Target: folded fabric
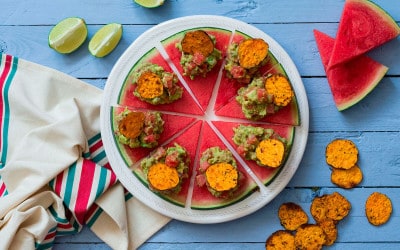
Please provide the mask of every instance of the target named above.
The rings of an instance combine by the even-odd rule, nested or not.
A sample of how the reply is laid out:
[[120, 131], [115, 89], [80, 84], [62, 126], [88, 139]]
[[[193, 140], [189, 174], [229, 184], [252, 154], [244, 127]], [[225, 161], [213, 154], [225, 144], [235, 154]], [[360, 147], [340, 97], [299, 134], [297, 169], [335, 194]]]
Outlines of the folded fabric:
[[85, 225], [113, 249], [136, 249], [171, 219], [157, 213], [139, 202], [120, 185], [107, 160], [101, 139], [99, 115], [102, 93], [100, 89], [58, 71], [2, 53], [0, 63], [0, 123], [0, 249], [46, 249], [52, 247], [56, 236], [66, 235], [79, 232]]

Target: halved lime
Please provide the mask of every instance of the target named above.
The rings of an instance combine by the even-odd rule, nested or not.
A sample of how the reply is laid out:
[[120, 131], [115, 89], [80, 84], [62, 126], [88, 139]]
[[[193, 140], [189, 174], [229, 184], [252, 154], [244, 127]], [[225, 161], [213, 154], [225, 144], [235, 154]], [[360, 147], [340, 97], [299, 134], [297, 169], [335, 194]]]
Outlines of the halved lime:
[[117, 23], [111, 23], [104, 26], [96, 32], [90, 41], [88, 47], [89, 50], [92, 55], [98, 57], [103, 57], [109, 54], [116, 47], [120, 40], [122, 36], [122, 25]]
[[84, 19], [77, 17], [70, 17], [62, 20], [54, 26], [51, 30], [49, 34], [48, 39], [49, 46], [58, 52], [65, 54], [73, 52], [77, 49], [83, 44], [87, 37], [88, 33], [87, 27]]
[[134, 0], [134, 2], [144, 7], [149, 8], [154, 8], [159, 6], [163, 4], [164, 2], [164, 0]]

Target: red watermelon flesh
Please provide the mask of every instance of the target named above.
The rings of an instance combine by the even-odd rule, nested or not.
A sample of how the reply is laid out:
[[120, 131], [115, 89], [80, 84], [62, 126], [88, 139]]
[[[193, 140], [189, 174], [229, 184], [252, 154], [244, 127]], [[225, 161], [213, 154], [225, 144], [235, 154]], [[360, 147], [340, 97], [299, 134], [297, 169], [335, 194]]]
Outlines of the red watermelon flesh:
[[362, 55], [342, 64], [336, 66], [330, 69], [328, 65], [329, 61], [335, 41], [335, 39], [317, 30], [314, 30], [314, 34], [320, 54], [326, 73], [329, 85], [336, 105], [339, 111], [341, 111], [352, 106], [360, 101], [370, 92], [374, 89], [384, 76], [389, 68], [375, 61], [368, 56]]
[[[225, 71], [223, 71], [214, 108], [214, 110], [217, 110], [228, 103], [235, 98], [237, 93], [238, 89], [244, 85], [239, 83], [234, 79], [228, 77]], [[285, 75], [287, 74], [282, 67], [273, 54], [270, 51], [267, 56], [268, 60], [264, 66], [259, 69], [259, 75], [265, 75], [271, 73], [271, 74], [278, 73]], [[245, 39], [246, 39], [251, 37], [241, 32], [235, 31], [232, 39], [232, 43], [239, 43]]]
[[378, 5], [366, 0], [346, 0], [340, 21], [338, 30], [331, 57], [329, 63], [329, 67], [331, 67], [350, 60], [387, 42], [397, 37], [400, 33], [400, 28], [389, 14], [382, 9]]
[[[226, 199], [218, 198], [214, 196], [210, 193], [205, 185], [200, 187], [195, 183], [193, 186], [193, 191], [191, 203], [191, 208], [196, 209], [215, 209], [224, 207], [237, 202], [244, 199], [254, 191], [257, 186], [255, 182], [252, 178], [236, 159], [238, 166], [238, 170], [245, 176], [241, 181], [240, 186], [232, 198]], [[203, 153], [207, 148], [218, 146], [222, 149], [227, 149], [226, 145], [220, 140], [218, 136], [208, 124], [204, 123], [199, 149], [199, 154]], [[196, 164], [196, 168], [198, 171], [199, 163], [198, 165], [199, 160], [198, 158]]]
[[[234, 133], [233, 128], [237, 127], [240, 125], [248, 125], [266, 128], [269, 129], [273, 129], [278, 135], [287, 140], [288, 144], [288, 155], [289, 155], [293, 141], [294, 137], [294, 133], [295, 131], [293, 126], [289, 126], [268, 124], [255, 124], [232, 122], [228, 122], [214, 121], [213, 123], [216, 127], [236, 150], [238, 146], [234, 143], [233, 139]], [[275, 168], [263, 167], [256, 164], [256, 162], [242, 158], [246, 163], [251, 170], [264, 185], [268, 185], [279, 172], [283, 168]]]
[[[200, 134], [202, 123], [201, 121], [197, 121], [196, 123], [191, 126], [182, 134], [167, 144], [162, 146], [166, 148], [174, 146], [174, 142], [185, 148], [190, 158], [191, 163], [189, 168], [188, 175], [189, 177], [183, 180], [180, 192], [176, 194], [169, 194], [169, 195], [157, 193], [162, 198], [179, 206], [184, 207], [187, 201], [187, 197], [190, 186], [190, 181], [193, 171], [193, 167], [195, 159], [198, 143], [197, 137], [193, 137], [194, 134]], [[138, 164], [133, 168], [133, 172], [145, 185], [149, 186], [145, 176], [140, 167], [140, 164]]]
[[143, 101], [134, 96], [133, 93], [136, 85], [132, 84], [132, 73], [140, 67], [144, 63], [153, 63], [163, 67], [165, 71], [172, 72], [172, 70], [166, 60], [162, 56], [156, 48], [153, 48], [136, 63], [131, 70], [121, 89], [118, 100], [118, 104], [124, 106], [128, 106], [138, 108], [152, 109], [156, 110], [165, 111], [172, 111], [187, 114], [202, 115], [203, 112], [193, 99], [187, 90], [183, 86], [180, 82], [179, 84], [184, 90], [181, 99], [169, 104], [153, 105]]
[[[164, 130], [159, 139], [158, 145], [163, 145], [171, 138], [177, 134], [181, 131], [183, 131], [194, 123], [196, 119], [191, 117], [187, 117], [181, 116], [162, 113], [162, 117], [165, 123], [164, 126]], [[145, 157], [155, 149], [149, 148], [135, 148], [133, 149], [126, 145], [122, 144], [118, 142], [117, 138], [115, 138], [116, 143], [121, 155], [126, 163], [127, 167], [133, 166], [136, 162]], [[113, 120], [112, 128], [114, 132], [118, 129], [118, 125], [116, 123], [116, 116], [126, 109], [123, 107], [112, 107], [112, 122]], [[133, 111], [134, 109], [128, 108]]]
[[215, 28], [211, 28], [206, 27], [202, 28], [197, 28], [203, 30], [209, 34], [214, 36], [216, 40], [215, 48], [222, 52], [222, 58], [211, 71], [207, 73], [206, 77], [198, 76], [192, 80], [187, 76], [183, 76], [183, 70], [180, 64], [181, 53], [175, 45], [180, 42], [188, 30], [183, 31], [172, 36], [162, 41], [162, 43], [169, 57], [193, 93], [193, 94], [200, 104], [200, 105], [205, 112], [209, 104], [213, 91], [216, 82], [222, 65], [223, 59], [225, 57], [227, 48], [230, 40], [231, 35], [231, 31]]

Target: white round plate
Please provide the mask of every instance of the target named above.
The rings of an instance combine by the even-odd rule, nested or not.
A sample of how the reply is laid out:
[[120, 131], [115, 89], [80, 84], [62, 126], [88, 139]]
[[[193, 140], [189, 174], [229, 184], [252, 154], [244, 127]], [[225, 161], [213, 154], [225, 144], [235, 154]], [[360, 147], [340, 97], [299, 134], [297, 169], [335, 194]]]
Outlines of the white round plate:
[[[239, 218], [249, 214], [261, 208], [267, 204], [283, 190], [295, 173], [301, 161], [307, 143], [309, 120], [309, 111], [306, 93], [300, 76], [296, 67], [287, 53], [275, 40], [260, 30], [251, 25], [234, 19], [218, 16], [198, 15], [178, 18], [159, 24], [145, 32], [133, 42], [119, 59], [113, 68], [108, 78], [104, 92], [104, 98], [101, 109], [101, 133], [106, 153], [113, 170], [120, 181], [131, 194], [150, 208], [174, 219], [195, 223], [219, 223]], [[121, 87], [134, 64], [149, 50], [159, 45], [161, 41], [181, 31], [200, 27], [212, 27], [241, 32], [254, 37], [262, 38], [268, 42], [270, 50], [285, 70], [293, 86], [297, 99], [300, 115], [301, 124], [295, 127], [295, 136], [290, 154], [282, 170], [268, 186], [259, 185], [259, 190], [246, 198], [229, 206], [217, 209], [205, 210], [198, 210], [175, 205], [161, 198], [148, 189], [131, 171], [125, 163], [116, 145], [112, 128], [112, 107], [116, 106]]]

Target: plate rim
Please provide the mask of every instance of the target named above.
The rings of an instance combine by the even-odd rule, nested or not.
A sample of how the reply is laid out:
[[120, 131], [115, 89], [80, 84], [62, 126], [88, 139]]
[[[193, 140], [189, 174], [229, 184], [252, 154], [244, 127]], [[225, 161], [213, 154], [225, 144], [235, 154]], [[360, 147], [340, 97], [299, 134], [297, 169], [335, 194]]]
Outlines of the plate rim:
[[[249, 24], [239, 20], [227, 17], [212, 15], [194, 15], [171, 19], [154, 26], [143, 33], [129, 46], [116, 62], [111, 71], [104, 87], [103, 98], [100, 109], [100, 127], [104, 148], [111, 167], [122, 185], [135, 197], [151, 209], [171, 218], [192, 223], [207, 224], [224, 222], [234, 220], [253, 213], [269, 203], [285, 188], [296, 172], [302, 160], [308, 139], [309, 121], [309, 107], [306, 92], [300, 75], [293, 61], [280, 44], [263, 31]], [[112, 107], [117, 106], [117, 102], [112, 102], [117, 96], [114, 90], [119, 90], [123, 83], [120, 79], [126, 77], [136, 60], [129, 59], [139, 57], [144, 53], [136, 53], [137, 47], [142, 48], [142, 44], [156, 35], [163, 37], [156, 40], [159, 42], [178, 32], [182, 31], [181, 27], [187, 29], [206, 26], [219, 28], [237, 30], [253, 37], [259, 36], [268, 41], [271, 51], [284, 68], [295, 90], [300, 116], [300, 125], [295, 126], [295, 135], [291, 151], [283, 169], [274, 178], [273, 182], [243, 200], [227, 207], [207, 210], [199, 210], [188, 207], [180, 207], [162, 199], [149, 190], [136, 178], [131, 178], [134, 174], [126, 166], [114, 142], [113, 133], [110, 120]], [[162, 46], [159, 44], [153, 44], [153, 47]]]

